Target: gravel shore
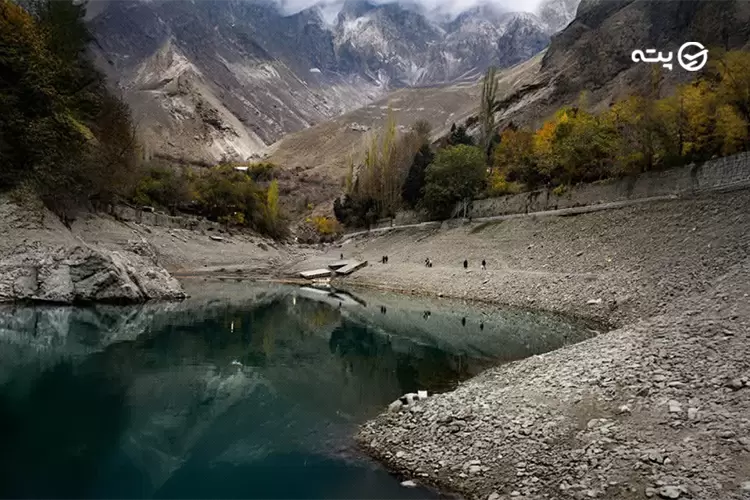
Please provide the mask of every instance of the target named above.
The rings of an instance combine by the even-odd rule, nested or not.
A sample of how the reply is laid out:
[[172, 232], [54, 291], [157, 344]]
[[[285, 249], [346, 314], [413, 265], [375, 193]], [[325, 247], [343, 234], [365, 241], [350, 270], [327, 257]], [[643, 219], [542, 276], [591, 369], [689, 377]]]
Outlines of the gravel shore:
[[[533, 217], [440, 230], [403, 230], [350, 240], [320, 258], [364, 258], [371, 264], [345, 282], [409, 292], [458, 297], [557, 311], [607, 322], [615, 329], [596, 338], [546, 354], [492, 368], [448, 393], [422, 400], [405, 411], [386, 413], [363, 426], [357, 439], [366, 451], [406, 478], [482, 500], [561, 498], [643, 499], [650, 498], [750, 499], [750, 493], [750, 191], [744, 190], [642, 205], [572, 217]], [[487, 272], [478, 268], [482, 258], [488, 262]], [[427, 256], [435, 263], [431, 269], [423, 265]], [[389, 264], [379, 264], [381, 255], [389, 255]], [[469, 260], [469, 270], [463, 270], [463, 259]]]

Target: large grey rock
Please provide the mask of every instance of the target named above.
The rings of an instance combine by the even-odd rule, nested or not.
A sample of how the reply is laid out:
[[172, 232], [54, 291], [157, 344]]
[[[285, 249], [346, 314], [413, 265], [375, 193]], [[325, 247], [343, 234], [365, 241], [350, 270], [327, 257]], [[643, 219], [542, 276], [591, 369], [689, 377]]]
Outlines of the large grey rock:
[[0, 301], [31, 300], [63, 303], [86, 302], [142, 302], [154, 299], [176, 300], [186, 296], [179, 282], [165, 270], [157, 266], [147, 258], [130, 252], [108, 252], [82, 244], [72, 247], [38, 248], [10, 256], [0, 261]]

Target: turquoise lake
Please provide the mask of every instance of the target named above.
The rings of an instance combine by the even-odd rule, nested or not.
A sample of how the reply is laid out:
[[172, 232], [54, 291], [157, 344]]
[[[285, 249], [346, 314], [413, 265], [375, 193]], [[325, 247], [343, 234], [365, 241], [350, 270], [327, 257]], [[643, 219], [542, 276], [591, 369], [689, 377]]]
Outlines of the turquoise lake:
[[419, 390], [446, 391], [491, 365], [542, 353], [591, 336], [590, 328], [554, 315], [385, 294], [332, 292], [306, 288], [194, 280], [186, 285], [193, 298], [182, 302], [133, 306], [0, 306], [0, 497], [7, 498], [334, 498], [390, 499], [437, 498], [439, 494], [423, 488], [403, 488], [398, 479], [360, 453], [352, 438], [359, 424], [383, 411], [388, 404], [405, 393]]

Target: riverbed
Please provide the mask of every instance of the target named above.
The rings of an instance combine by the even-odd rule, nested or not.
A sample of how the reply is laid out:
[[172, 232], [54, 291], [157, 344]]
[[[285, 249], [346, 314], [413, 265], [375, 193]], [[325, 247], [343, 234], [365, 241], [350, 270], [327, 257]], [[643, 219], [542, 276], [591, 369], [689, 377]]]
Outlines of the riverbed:
[[192, 298], [182, 302], [122, 307], [5, 306], [0, 311], [0, 446], [4, 466], [0, 475], [1, 497], [163, 498], [437, 498], [439, 494], [428, 489], [402, 487], [400, 479], [363, 455], [352, 440], [357, 428], [403, 394], [416, 391], [445, 392], [492, 365], [533, 356], [589, 337], [595, 333], [589, 326], [550, 314], [371, 292], [354, 294], [306, 287], [260, 286], [245, 282], [189, 280], [185, 285]]

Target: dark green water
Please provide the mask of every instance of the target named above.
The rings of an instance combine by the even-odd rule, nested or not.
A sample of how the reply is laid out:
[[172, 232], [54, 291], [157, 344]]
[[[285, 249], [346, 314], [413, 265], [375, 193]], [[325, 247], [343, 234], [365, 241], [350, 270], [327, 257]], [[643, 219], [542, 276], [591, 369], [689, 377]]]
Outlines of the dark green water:
[[353, 297], [285, 287], [259, 288], [243, 283], [193, 283], [195, 298], [178, 304], [157, 304], [134, 307], [0, 307], [0, 497], [11, 498], [436, 498], [432, 491], [400, 487], [399, 480], [358, 453], [351, 439], [359, 423], [375, 415], [402, 394], [420, 389], [447, 390], [492, 362], [515, 359], [542, 352], [587, 336], [584, 328], [556, 317], [379, 295]]

